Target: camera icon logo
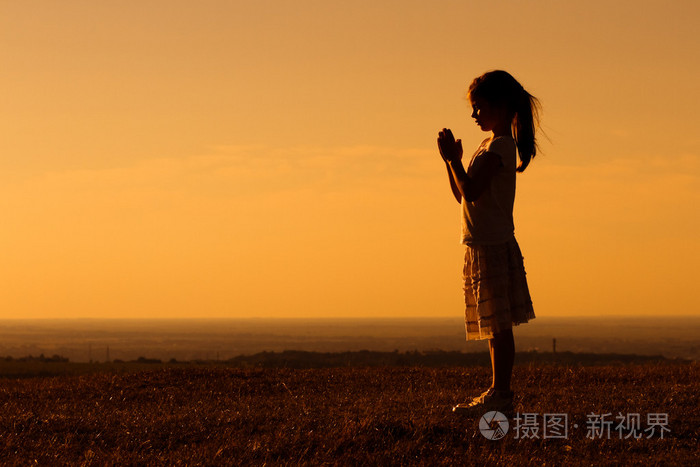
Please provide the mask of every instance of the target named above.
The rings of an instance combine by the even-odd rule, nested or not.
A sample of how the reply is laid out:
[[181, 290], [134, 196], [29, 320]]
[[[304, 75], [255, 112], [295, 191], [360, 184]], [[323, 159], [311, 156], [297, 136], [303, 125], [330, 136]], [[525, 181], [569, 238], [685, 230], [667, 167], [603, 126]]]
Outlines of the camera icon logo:
[[509, 423], [507, 418], [503, 413], [496, 411], [491, 411], [484, 414], [479, 421], [479, 430], [484, 437], [490, 440], [500, 440], [505, 436], [509, 429]]

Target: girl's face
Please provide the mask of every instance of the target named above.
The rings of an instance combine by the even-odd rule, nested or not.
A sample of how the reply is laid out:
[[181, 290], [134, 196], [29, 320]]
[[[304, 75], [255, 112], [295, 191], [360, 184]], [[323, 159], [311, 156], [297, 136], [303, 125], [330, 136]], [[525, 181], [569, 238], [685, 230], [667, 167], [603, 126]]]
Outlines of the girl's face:
[[506, 113], [503, 109], [492, 105], [483, 99], [478, 97], [470, 97], [470, 101], [472, 106], [473, 111], [470, 117], [474, 118], [478, 126], [484, 131], [493, 131], [506, 125], [508, 125]]

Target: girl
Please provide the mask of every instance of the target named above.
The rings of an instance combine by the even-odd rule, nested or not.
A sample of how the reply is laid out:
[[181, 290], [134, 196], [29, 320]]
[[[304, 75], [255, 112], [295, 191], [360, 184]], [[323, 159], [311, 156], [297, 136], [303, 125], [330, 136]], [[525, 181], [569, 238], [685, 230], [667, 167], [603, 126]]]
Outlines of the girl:
[[483, 141], [469, 162], [467, 169], [463, 166], [461, 140], [456, 140], [449, 129], [443, 129], [438, 136], [439, 151], [447, 167], [451, 189], [462, 210], [462, 242], [466, 247], [465, 262], [463, 272], [466, 309], [466, 340], [488, 339], [493, 374], [491, 388], [469, 402], [459, 404], [452, 408], [454, 412], [480, 414], [493, 410], [511, 414], [513, 406], [513, 393], [510, 388], [515, 349], [512, 327], [535, 318], [524, 269], [522, 255], [514, 236], [513, 211], [517, 171], [522, 173], [536, 154], [535, 130], [538, 124], [539, 101], [531, 95], [506, 71], [495, 70], [478, 77], [470, 85], [468, 95], [473, 111], [471, 115], [482, 130], [493, 134]]

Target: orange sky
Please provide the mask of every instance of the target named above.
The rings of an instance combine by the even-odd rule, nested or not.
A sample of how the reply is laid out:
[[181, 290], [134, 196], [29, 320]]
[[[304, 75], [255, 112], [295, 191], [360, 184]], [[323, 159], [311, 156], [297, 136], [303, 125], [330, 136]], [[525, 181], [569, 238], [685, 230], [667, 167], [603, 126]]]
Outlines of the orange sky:
[[434, 141], [439, 128], [451, 127], [468, 149], [485, 137], [471, 121], [464, 95], [471, 78], [494, 67], [509, 70], [543, 103], [544, 151], [519, 179], [515, 218], [537, 316], [619, 314], [637, 315], [700, 314], [700, 302], [694, 284], [700, 257], [700, 121], [698, 1], [555, 2], [387, 1], [50, 1], [16, 2], [0, 0], [0, 219], [0, 318], [461, 316], [459, 207], [452, 199]]

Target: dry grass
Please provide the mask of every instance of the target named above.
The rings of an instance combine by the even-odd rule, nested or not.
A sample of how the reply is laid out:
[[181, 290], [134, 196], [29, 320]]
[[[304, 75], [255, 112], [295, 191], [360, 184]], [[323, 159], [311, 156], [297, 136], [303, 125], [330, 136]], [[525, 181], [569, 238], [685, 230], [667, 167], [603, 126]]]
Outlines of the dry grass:
[[0, 380], [0, 458], [6, 464], [55, 464], [94, 465], [131, 463], [146, 464], [228, 464], [245, 465], [314, 464], [372, 465], [403, 464], [454, 465], [466, 463], [528, 465], [682, 464], [698, 466], [700, 370], [696, 364], [647, 364], [582, 367], [546, 365], [515, 366], [514, 387], [517, 393], [516, 411], [541, 413], [550, 412], [569, 413], [570, 423], [585, 427], [587, 413], [668, 413], [670, 431], [664, 437], [638, 440], [586, 439], [586, 428], [572, 429], [568, 439], [514, 439], [512, 431], [502, 441], [485, 440], [477, 430], [477, 420], [453, 416], [450, 405], [482, 391], [490, 382], [490, 368], [341, 368], [301, 370], [283, 369], [176, 368], [118, 374], [100, 373], [76, 376]]

